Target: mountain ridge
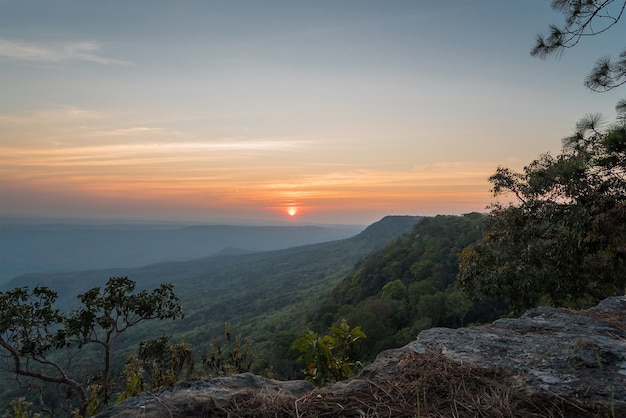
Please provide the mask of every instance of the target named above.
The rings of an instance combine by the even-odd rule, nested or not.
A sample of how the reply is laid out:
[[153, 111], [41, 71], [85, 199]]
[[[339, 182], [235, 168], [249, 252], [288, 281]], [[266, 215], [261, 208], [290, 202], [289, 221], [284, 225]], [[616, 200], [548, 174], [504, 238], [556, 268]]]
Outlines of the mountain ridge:
[[348, 238], [362, 231], [366, 226], [279, 225], [273, 226], [137, 224], [87, 224], [53, 223], [42, 224], [0, 223], [0, 284], [21, 275], [38, 272], [59, 272], [118, 267], [137, 267], [164, 261], [184, 261], [216, 254], [228, 247], [235, 247], [250, 251], [267, 251]]

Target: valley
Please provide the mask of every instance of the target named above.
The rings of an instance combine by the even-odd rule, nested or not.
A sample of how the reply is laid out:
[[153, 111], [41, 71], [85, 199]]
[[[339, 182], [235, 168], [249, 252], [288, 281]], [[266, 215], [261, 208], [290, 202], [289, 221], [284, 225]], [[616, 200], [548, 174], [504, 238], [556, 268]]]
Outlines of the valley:
[[[172, 283], [182, 302], [186, 317], [172, 321], [153, 321], [139, 325], [124, 335], [116, 349], [115, 368], [119, 373], [126, 357], [135, 351], [138, 341], [169, 335], [173, 341], [183, 340], [189, 343], [199, 359], [201, 353], [207, 353], [216, 337], [222, 336], [225, 322], [230, 322], [234, 334], [252, 339], [255, 358], [254, 370], [260, 371], [272, 369], [272, 348], [281, 335], [293, 335], [306, 327], [307, 314], [318, 306], [326, 295], [360, 262], [374, 251], [379, 250], [414, 228], [420, 217], [404, 216], [388, 216], [350, 238], [271, 251], [235, 255], [219, 254], [188, 261], [164, 262], [141, 267], [96, 269], [73, 272], [24, 274], [4, 284], [3, 290], [26, 286], [46, 286], [58, 292], [57, 307], [67, 312], [76, 308], [76, 296], [94, 287], [103, 286], [108, 278], [125, 276], [136, 282], [138, 289], [152, 289], [163, 283]], [[74, 366], [87, 368], [94, 353], [86, 351], [72, 359]], [[290, 364], [283, 370], [274, 371], [293, 378], [294, 366]], [[11, 390], [3, 399], [10, 399], [18, 393]]]
[[126, 223], [63, 221], [42, 223], [38, 220], [2, 219], [0, 223], [0, 284], [22, 274], [41, 272], [48, 273], [111, 268], [116, 267], [130, 268], [168, 261], [186, 261], [218, 254], [236, 254], [275, 250], [348, 238], [363, 230], [365, 226], [351, 225], [192, 225], [177, 223]]

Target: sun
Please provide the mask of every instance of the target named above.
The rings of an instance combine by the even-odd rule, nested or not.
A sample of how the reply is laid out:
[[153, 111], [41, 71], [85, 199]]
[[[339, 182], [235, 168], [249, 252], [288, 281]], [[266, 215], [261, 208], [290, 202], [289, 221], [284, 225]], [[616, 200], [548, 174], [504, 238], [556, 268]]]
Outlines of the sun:
[[293, 206], [291, 206], [287, 208], [287, 214], [291, 217], [295, 216], [298, 212], [298, 208]]

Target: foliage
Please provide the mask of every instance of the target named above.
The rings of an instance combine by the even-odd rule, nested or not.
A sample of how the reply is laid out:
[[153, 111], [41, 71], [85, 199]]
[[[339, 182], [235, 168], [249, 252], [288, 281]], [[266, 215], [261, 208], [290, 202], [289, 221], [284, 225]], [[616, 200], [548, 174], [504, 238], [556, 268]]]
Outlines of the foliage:
[[480, 240], [481, 234], [478, 227], [485, 215], [474, 213], [461, 216], [439, 216], [422, 219], [412, 231], [362, 261], [309, 316], [309, 328], [319, 332], [344, 318], [351, 324], [360, 325], [369, 338], [361, 343], [361, 355], [364, 361], [372, 360], [381, 350], [404, 345], [413, 339], [423, 329], [434, 326], [458, 327], [468, 322], [484, 322], [493, 320], [503, 312], [501, 303], [493, 298], [480, 301], [472, 300], [457, 289], [455, 281], [458, 270], [458, 255], [463, 248]]
[[[44, 383], [52, 384], [65, 393], [60, 398], [65, 400], [67, 409], [77, 407], [78, 416], [85, 416], [88, 411], [95, 411], [108, 402], [112, 393], [111, 356], [113, 345], [120, 335], [132, 327], [146, 320], [176, 318], [182, 315], [182, 305], [169, 284], [163, 284], [155, 290], [134, 293], [135, 283], [126, 277], [118, 277], [109, 279], [104, 288], [95, 288], [78, 296], [79, 308], [66, 314], [55, 308], [57, 293], [46, 287], [37, 286], [32, 291], [25, 287], [0, 293], [0, 352], [6, 361], [2, 365], [19, 380], [26, 379], [25, 384], [30, 387], [42, 387]], [[57, 350], [64, 349], [67, 359], [73, 359], [68, 350], [81, 350], [86, 344], [100, 349], [101, 363], [92, 361], [93, 368], [86, 377], [83, 372], [74, 370], [69, 362], [65, 365], [58, 361]]]
[[[389, 216], [370, 226], [352, 238], [336, 241], [255, 254], [213, 256], [186, 262], [161, 263], [140, 268], [117, 270], [113, 272], [131, 275], [141, 288], [155, 288], [162, 282], [171, 280], [185, 307], [185, 321], [148, 321], [138, 324], [124, 333], [116, 342], [111, 362], [113, 375], [121, 373], [128, 355], [135, 354], [138, 342], [162, 335], [170, 335], [173, 341], [185, 340], [198, 355], [193, 375], [202, 374], [201, 354], [205, 353], [209, 356], [214, 337], [219, 335], [224, 342], [224, 323], [228, 321], [241, 337], [242, 348], [248, 338], [254, 342], [253, 360], [250, 371], [260, 374], [267, 374], [279, 379], [295, 378], [300, 375], [300, 368], [296, 362], [297, 354], [290, 345], [307, 323], [306, 312], [343, 279], [358, 261], [397, 238], [401, 233], [411, 230], [419, 218], [410, 216]], [[64, 311], [74, 308], [77, 294], [99, 285], [103, 271], [95, 270], [71, 273], [33, 274], [12, 282], [16, 286], [35, 286], [38, 282], [56, 290], [60, 294], [54, 306]], [[95, 376], [93, 359], [101, 354], [93, 343], [80, 350], [63, 350], [54, 352], [59, 359], [70, 359], [75, 370]], [[7, 405], [10, 399], [24, 394], [24, 390], [15, 385], [7, 385], [0, 397], [0, 405]], [[53, 389], [48, 389], [44, 397], [47, 404], [56, 406], [63, 398]], [[10, 383], [11, 375], [0, 369], [0, 380]], [[124, 390], [124, 381], [117, 381], [115, 389]], [[80, 375], [80, 382], [87, 381], [88, 376]], [[144, 376], [144, 385], [149, 383], [150, 376]]]
[[624, 294], [626, 274], [626, 125], [616, 125], [605, 131], [599, 129], [599, 116], [590, 116], [579, 123], [576, 134], [565, 140], [562, 153], [556, 157], [546, 154], [525, 167], [523, 173], [516, 173], [506, 168], [500, 168], [490, 178], [495, 196], [509, 196], [514, 200], [506, 205], [495, 203], [483, 226], [484, 244], [474, 245], [464, 250], [460, 257], [459, 282], [463, 288], [476, 294], [501, 296], [506, 299], [514, 310], [518, 312], [541, 302], [557, 305], [588, 305], [610, 295]]
[[165, 336], [140, 342], [137, 353], [128, 356], [124, 370], [122, 374], [125, 380], [125, 388], [118, 397], [118, 401], [122, 401], [132, 396], [136, 396], [145, 391], [160, 391], [167, 387], [170, 387], [181, 380], [200, 375], [227, 376], [248, 371], [252, 363], [251, 350], [251, 342], [248, 338], [243, 346], [241, 337], [236, 337], [233, 342], [230, 329], [230, 324], [226, 323], [225, 328], [226, 343], [223, 343], [216, 337], [210, 355], [203, 355], [201, 365], [207, 369], [201, 370], [196, 370], [196, 365], [191, 347], [184, 339], [177, 343], [172, 344], [169, 336]]
[[9, 409], [6, 410], [2, 416], [4, 418], [25, 418], [38, 417], [40, 414], [33, 413], [31, 410], [32, 403], [28, 401], [23, 397], [13, 398], [9, 403]]
[[[622, 0], [552, 0], [552, 8], [564, 16], [565, 22], [564, 26], [550, 25], [548, 36], [538, 35], [535, 45], [531, 51], [531, 55], [543, 58], [552, 55], [561, 55], [564, 50], [576, 46], [582, 38], [593, 36], [606, 32], [617, 24], [622, 17], [626, 9], [626, 1]], [[585, 86], [594, 91], [608, 91], [626, 83], [626, 48], [619, 55], [618, 59], [614, 61], [608, 56], [600, 57], [585, 80]], [[626, 99], [620, 101], [617, 106], [618, 118], [626, 118]]]
[[194, 369], [194, 362], [191, 347], [184, 339], [177, 343], [171, 344], [168, 336], [162, 336], [161, 338], [153, 340], [142, 341], [139, 345], [138, 353], [137, 355], [151, 377], [152, 383], [152, 388], [158, 388], [171, 385], [177, 381], [191, 376]]
[[304, 373], [307, 379], [320, 386], [353, 376], [363, 365], [358, 361], [354, 360], [355, 355], [361, 340], [367, 338], [359, 325], [351, 329], [346, 321], [342, 320], [340, 326], [329, 328], [330, 334], [321, 336], [313, 331], [309, 330], [302, 336], [296, 339], [292, 347], [303, 354], [297, 359], [305, 363]]
[[268, 377], [273, 378], [278, 378], [288, 380], [293, 380], [301, 377], [301, 367], [297, 359], [299, 355], [296, 351], [292, 349], [292, 344], [299, 335], [295, 332], [282, 332], [275, 335], [268, 353], [269, 357], [266, 362], [265, 369], [261, 372]]
[[144, 391], [149, 389], [144, 382], [144, 376], [145, 370], [144, 365], [137, 354], [131, 354], [127, 359], [123, 370], [121, 376], [124, 382], [124, 386], [119, 393], [117, 401], [121, 402], [127, 399], [138, 395]]
[[159, 391], [176, 383], [177, 381], [191, 377], [194, 370], [194, 362], [190, 345], [183, 340], [171, 345], [169, 336], [161, 336], [160, 338], [141, 341], [139, 345], [137, 354], [133, 354], [128, 357], [122, 374], [125, 381], [125, 388], [118, 397], [118, 402], [146, 391]]
[[248, 339], [242, 344], [242, 340], [239, 335], [233, 340], [229, 323], [225, 323], [225, 342], [223, 343], [216, 337], [213, 344], [211, 346], [209, 355], [203, 355], [202, 360], [202, 364], [207, 367], [212, 375], [219, 376], [228, 376], [249, 371], [252, 364], [251, 349], [252, 340]]

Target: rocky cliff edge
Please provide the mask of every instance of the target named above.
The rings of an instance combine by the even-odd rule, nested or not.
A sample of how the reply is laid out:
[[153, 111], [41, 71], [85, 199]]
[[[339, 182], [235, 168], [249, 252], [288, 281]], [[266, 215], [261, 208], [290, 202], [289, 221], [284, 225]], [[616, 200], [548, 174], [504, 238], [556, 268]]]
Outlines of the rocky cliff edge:
[[424, 331], [415, 340], [404, 347], [383, 352], [356, 377], [324, 388], [315, 388], [306, 381], [277, 381], [247, 373], [230, 377], [205, 379], [192, 379], [180, 382], [171, 390], [158, 394], [145, 394], [112, 407], [99, 414], [99, 418], [154, 417], [206, 417], [486, 417], [626, 417], [626, 296], [606, 299], [595, 307], [582, 311], [548, 308], [533, 309], [516, 319], [500, 319], [489, 325], [457, 329], [435, 328]]

